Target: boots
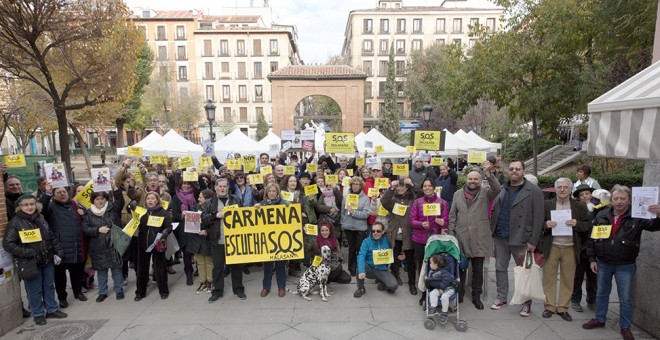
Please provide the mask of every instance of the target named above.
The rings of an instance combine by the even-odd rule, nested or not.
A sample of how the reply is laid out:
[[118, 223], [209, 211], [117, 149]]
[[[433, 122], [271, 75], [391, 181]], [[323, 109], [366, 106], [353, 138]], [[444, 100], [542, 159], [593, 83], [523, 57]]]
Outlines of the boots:
[[392, 273], [396, 280], [398, 285], [401, 286], [403, 285], [403, 282], [401, 278], [400, 277], [399, 273]]
[[484, 306], [481, 300], [480, 299], [480, 294], [477, 294], [473, 293], [472, 296], [472, 303], [474, 304], [475, 308], [479, 310], [483, 310], [484, 308]]

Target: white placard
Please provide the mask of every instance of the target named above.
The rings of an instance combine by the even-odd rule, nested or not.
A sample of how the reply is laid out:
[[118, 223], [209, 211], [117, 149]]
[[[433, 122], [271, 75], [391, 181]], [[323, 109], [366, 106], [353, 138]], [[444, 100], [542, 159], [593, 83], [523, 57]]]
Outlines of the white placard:
[[632, 187], [632, 204], [631, 217], [635, 218], [650, 219], [656, 218], [657, 214], [652, 213], [647, 210], [650, 205], [658, 205], [658, 195], [659, 191], [658, 187]]
[[112, 179], [109, 168], [100, 168], [96, 169], [92, 169], [91, 173], [94, 184], [94, 192], [111, 191], [112, 189], [111, 179]]
[[209, 140], [210, 141], [205, 141], [202, 143], [204, 154], [204, 155], [209, 156], [215, 156], [215, 147], [213, 142]]
[[364, 147], [367, 148], [373, 148], [373, 141], [364, 141]]
[[567, 209], [565, 210], [551, 210], [551, 220], [557, 223], [556, 227], [552, 228], [552, 236], [573, 236], [573, 228], [566, 225], [567, 221], [572, 219], [571, 209]]
[[53, 164], [46, 164], [44, 167], [47, 178], [51, 183], [53, 188], [63, 187], [68, 186], [68, 181], [66, 171], [63, 163], [55, 163]]
[[375, 157], [370, 157], [366, 158], [366, 164], [367, 168], [371, 168], [375, 165], [380, 165], [381, 163], [380, 155]]

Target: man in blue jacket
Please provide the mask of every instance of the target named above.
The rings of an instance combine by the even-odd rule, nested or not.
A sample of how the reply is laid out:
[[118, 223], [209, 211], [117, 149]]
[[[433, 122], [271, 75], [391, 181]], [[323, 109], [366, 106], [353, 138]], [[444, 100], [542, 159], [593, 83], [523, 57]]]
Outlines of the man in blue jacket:
[[365, 278], [376, 279], [378, 286], [378, 290], [382, 291], [386, 290], [390, 293], [394, 293], [398, 286], [396, 279], [388, 270], [389, 263], [393, 262], [393, 256], [388, 264], [380, 264], [376, 265], [374, 262], [374, 253], [379, 253], [389, 251], [389, 254], [392, 255], [392, 248], [387, 237], [383, 237], [384, 231], [384, 225], [379, 222], [375, 222], [372, 226], [371, 235], [364, 239], [361, 245], [357, 260], [358, 264], [357, 289], [353, 296], [358, 299], [366, 293], [364, 282]]

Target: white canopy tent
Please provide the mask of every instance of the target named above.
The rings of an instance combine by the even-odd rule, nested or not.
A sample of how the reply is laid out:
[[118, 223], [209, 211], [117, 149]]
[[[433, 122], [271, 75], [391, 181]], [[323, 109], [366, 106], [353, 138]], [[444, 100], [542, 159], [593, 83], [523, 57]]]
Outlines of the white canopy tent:
[[588, 104], [588, 111], [590, 115], [587, 149], [589, 154], [602, 156], [649, 160], [660, 160], [660, 62], [656, 62], [647, 68]]
[[247, 155], [258, 155], [265, 150], [261, 144], [247, 136], [239, 129], [235, 129], [234, 131], [214, 143], [216, 157], [221, 160], [227, 159], [227, 154], [234, 153], [238, 153], [242, 156]]
[[491, 142], [481, 137], [473, 131], [471, 131], [467, 133], [468, 136], [474, 140], [475, 140], [484, 145], [487, 145], [491, 148], [487, 151], [493, 152], [496, 152], [502, 148], [502, 147], [501, 143], [497, 143]]
[[203, 150], [202, 146], [196, 144], [180, 136], [175, 130], [171, 129], [161, 139], [156, 142], [143, 147], [143, 154], [147, 156], [152, 155], [165, 154], [169, 157], [182, 157], [191, 154], [196, 160], [203, 154]]
[[[137, 143], [131, 146], [135, 146], [144, 148], [149, 145], [158, 143], [163, 137], [157, 132], [156, 131], [152, 131], [151, 133]], [[118, 148], [117, 151], [117, 155], [127, 155], [127, 148], [125, 147], [123, 148]]]
[[[279, 151], [281, 144], [281, 138], [273, 133], [272, 130], [269, 130], [267, 135], [258, 142], [261, 148], [261, 152], [266, 152], [272, 157], [276, 155]], [[277, 144], [277, 150], [274, 152], [271, 146]]]
[[[358, 148], [359, 153], [362, 154], [366, 151], [370, 154], [374, 154], [374, 148], [379, 145], [383, 145], [385, 151], [377, 154], [381, 157], [398, 158], [408, 157], [409, 153], [406, 152], [406, 148], [399, 145], [393, 142], [383, 135], [377, 129], [373, 128], [366, 134], [359, 139], [355, 137]], [[365, 142], [372, 142], [373, 146], [369, 148], [365, 148]]]

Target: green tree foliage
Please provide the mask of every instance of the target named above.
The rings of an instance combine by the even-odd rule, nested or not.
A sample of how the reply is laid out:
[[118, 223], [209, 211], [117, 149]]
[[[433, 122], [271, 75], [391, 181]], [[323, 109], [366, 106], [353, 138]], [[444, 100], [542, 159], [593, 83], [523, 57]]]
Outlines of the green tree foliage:
[[379, 130], [387, 139], [394, 141], [398, 140], [400, 134], [399, 111], [396, 99], [397, 98], [395, 76], [394, 48], [392, 43], [390, 48], [387, 75], [385, 83], [384, 103], [379, 124]]
[[117, 132], [117, 143], [116, 147], [124, 147], [123, 131], [125, 124], [135, 130], [143, 130], [150, 122], [150, 117], [146, 117], [143, 110], [140, 110], [142, 103], [142, 98], [145, 91], [145, 87], [149, 84], [151, 74], [153, 70], [153, 66], [154, 54], [146, 43], [143, 45], [139, 55], [137, 64], [134, 72], [137, 78], [135, 83], [133, 95], [122, 109], [121, 114], [116, 120]]
[[265, 119], [263, 112], [258, 113], [257, 122], [257, 127], [256, 134], [257, 140], [260, 140], [267, 136], [269, 130], [269, 126]]

